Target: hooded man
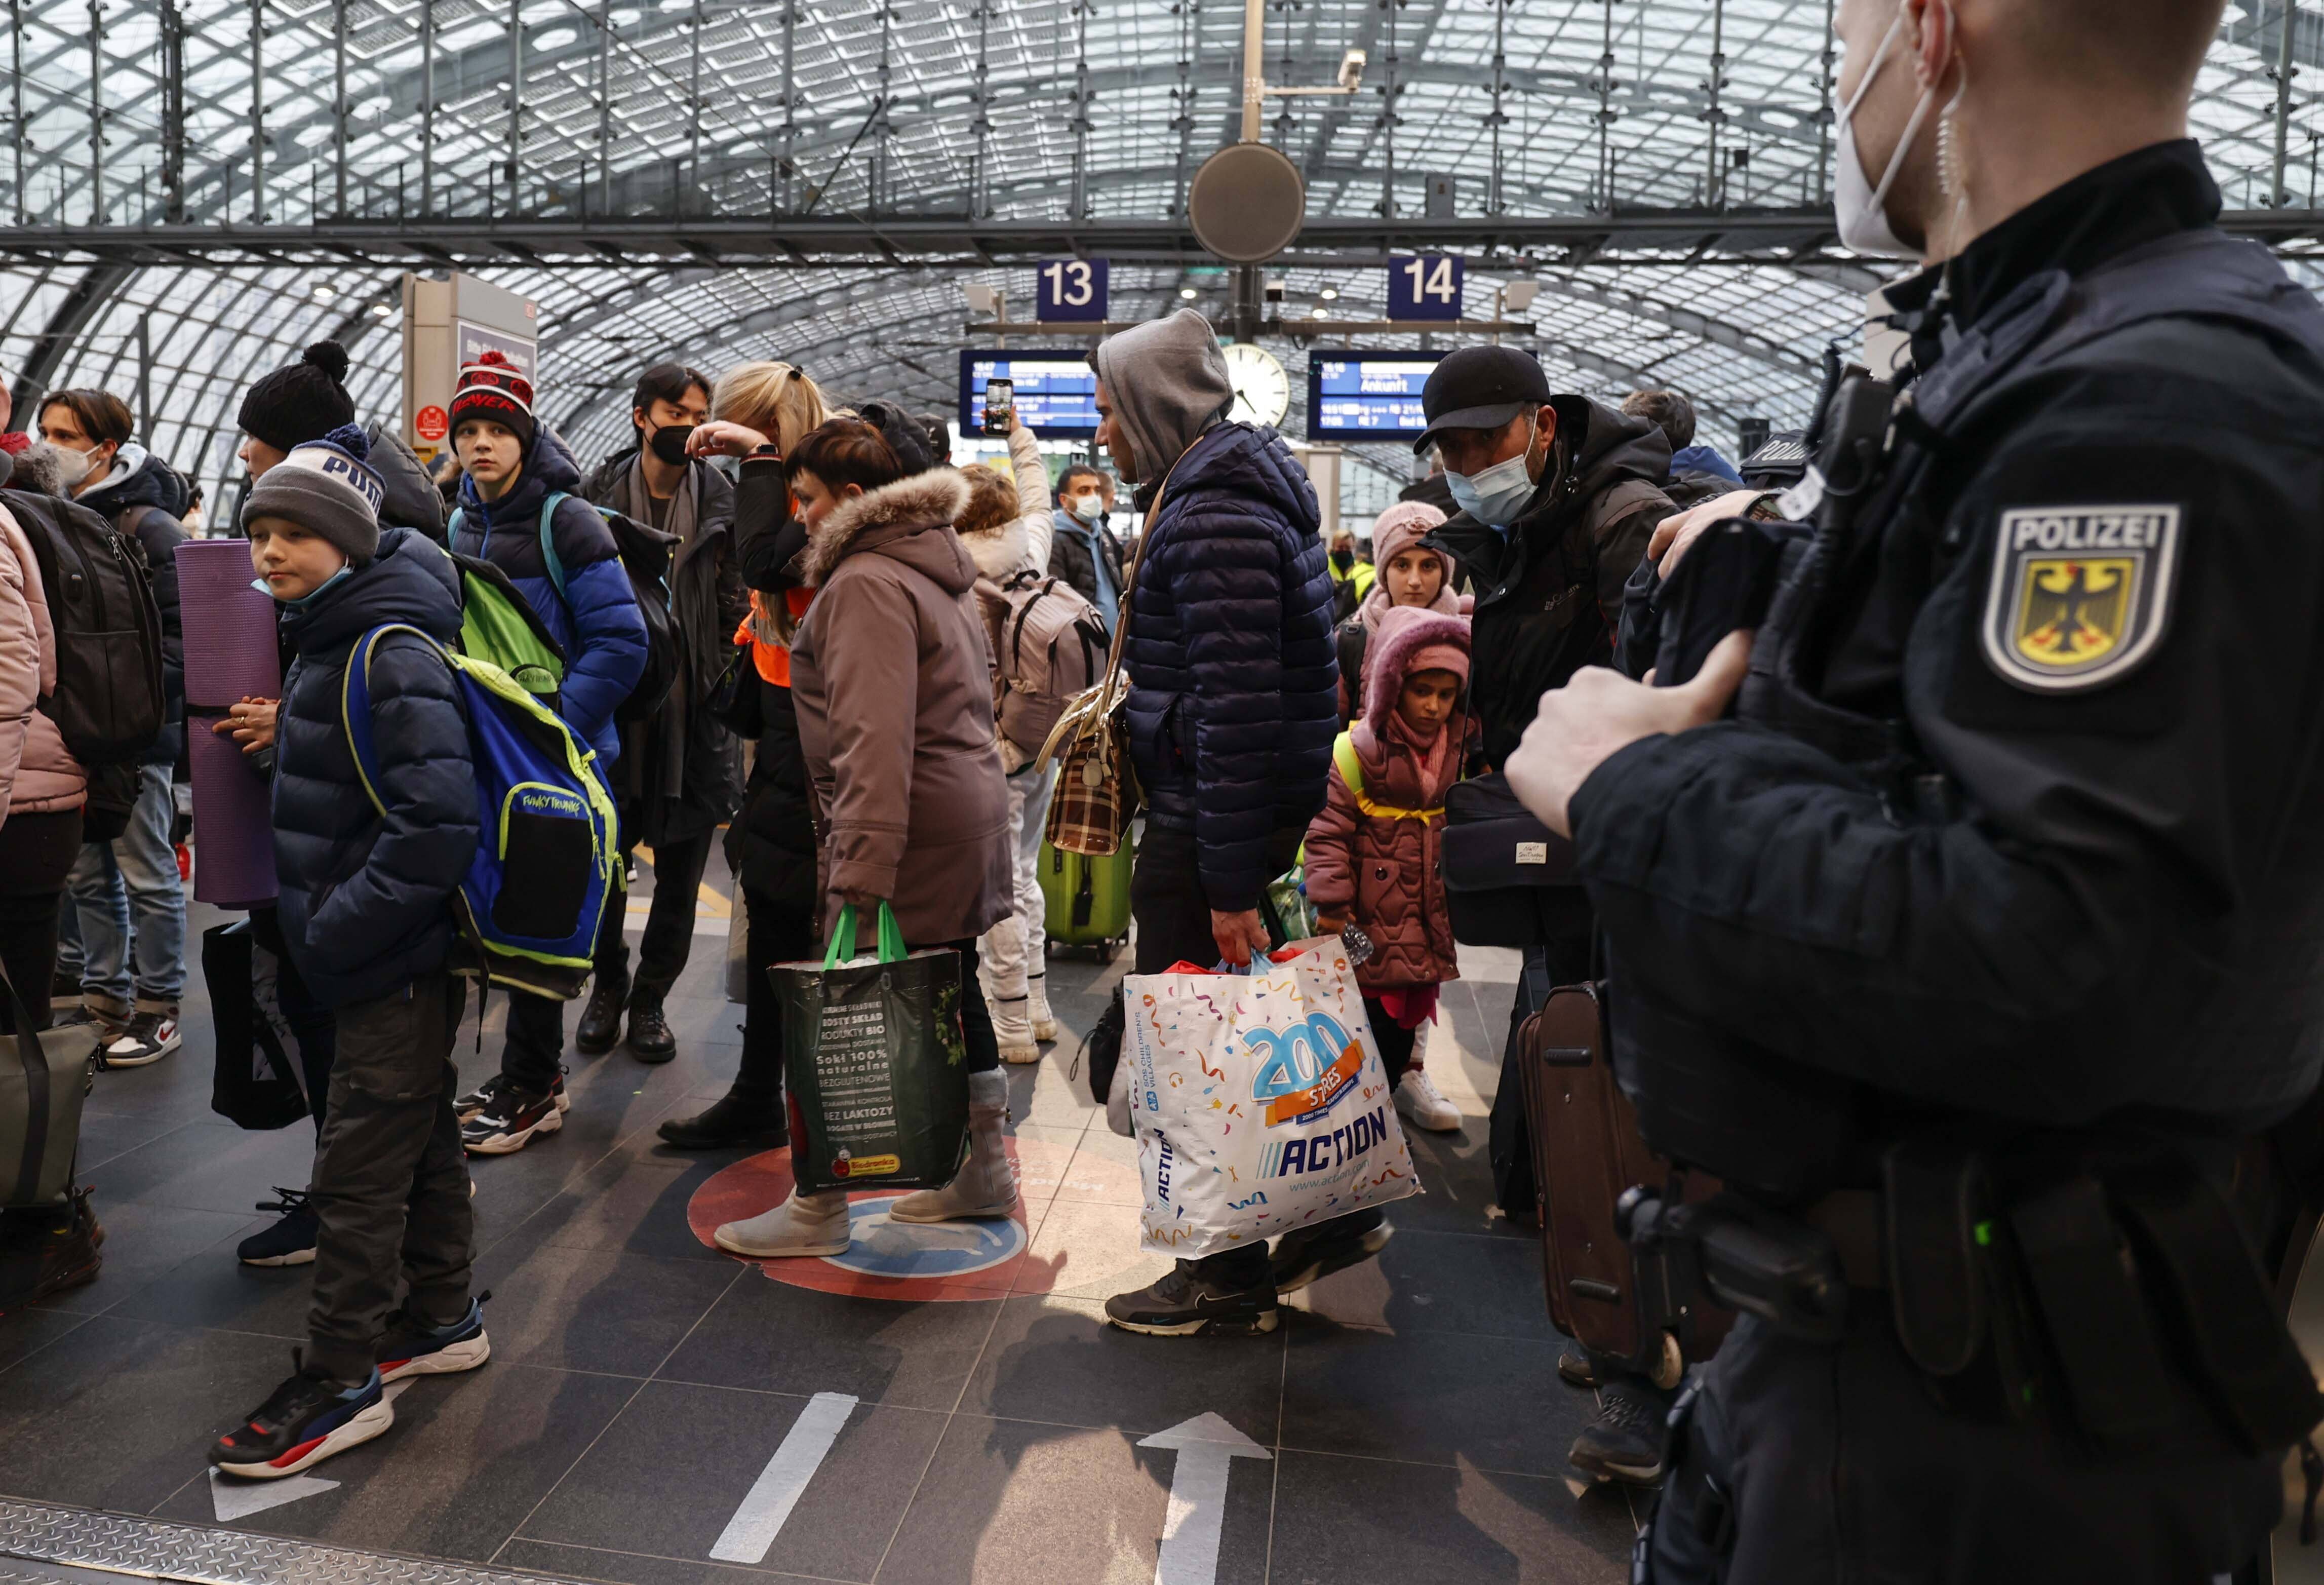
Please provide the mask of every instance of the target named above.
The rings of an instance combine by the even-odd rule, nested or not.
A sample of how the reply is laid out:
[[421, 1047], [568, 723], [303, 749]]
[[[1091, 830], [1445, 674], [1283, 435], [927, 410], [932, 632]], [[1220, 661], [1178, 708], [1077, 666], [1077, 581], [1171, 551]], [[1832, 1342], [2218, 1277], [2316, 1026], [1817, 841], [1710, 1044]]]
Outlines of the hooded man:
[[[1257, 908], [1263, 885], [1288, 867], [1306, 824], [1322, 804], [1337, 717], [1332, 594], [1314, 490], [1281, 438], [1269, 429], [1225, 422], [1233, 399], [1224, 357], [1207, 320], [1190, 309], [1107, 339], [1094, 352], [1099, 434], [1124, 480], [1135, 480], [1145, 531], [1125, 610], [1129, 725], [1135, 771], [1148, 802], [1148, 825], [1131, 883], [1139, 973], [1158, 973], [1180, 959], [1246, 963], [1271, 944]], [[1268, 1332], [1276, 1325], [1277, 1287], [1264, 1247], [1183, 1262], [1152, 1287], [1108, 1300], [1107, 1317], [1118, 1327], [1160, 1335]], [[1326, 1237], [1329, 1222], [1306, 1231], [1332, 1258], [1329, 1270], [1360, 1260], [1384, 1241], [1384, 1228], [1362, 1229], [1342, 1252]], [[1117, 999], [1091, 1038], [1095, 1054], [1120, 1051], [1122, 1010]], [[1312, 1248], [1299, 1269], [1319, 1268]]]

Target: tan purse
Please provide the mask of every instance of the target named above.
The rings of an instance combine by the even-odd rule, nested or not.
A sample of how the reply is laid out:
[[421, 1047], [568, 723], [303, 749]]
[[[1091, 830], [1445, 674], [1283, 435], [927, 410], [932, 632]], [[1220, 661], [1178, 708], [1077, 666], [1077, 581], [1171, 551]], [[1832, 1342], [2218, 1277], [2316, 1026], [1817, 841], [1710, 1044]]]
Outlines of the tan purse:
[[1034, 763], [1037, 768], [1056, 758], [1061, 770], [1047, 818], [1046, 839], [1059, 850], [1099, 858], [1116, 854], [1139, 804], [1124, 712], [1130, 684], [1121, 663], [1139, 570], [1169, 480], [1167, 474], [1148, 513], [1125, 582], [1115, 631], [1102, 681], [1070, 700]]

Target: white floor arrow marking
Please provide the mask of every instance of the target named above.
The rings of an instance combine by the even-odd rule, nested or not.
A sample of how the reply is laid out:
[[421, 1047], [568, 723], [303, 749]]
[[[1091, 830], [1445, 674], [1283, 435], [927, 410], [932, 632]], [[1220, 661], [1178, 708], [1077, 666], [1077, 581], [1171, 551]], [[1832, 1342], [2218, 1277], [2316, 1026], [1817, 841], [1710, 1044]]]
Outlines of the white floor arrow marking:
[[338, 1487], [340, 1483], [301, 1474], [272, 1481], [257, 1481], [224, 1477], [215, 1468], [208, 1473], [216, 1517], [222, 1522], [235, 1521]]
[[822, 1392], [814, 1395], [773, 1454], [709, 1553], [712, 1560], [751, 1564], [761, 1563], [859, 1401], [854, 1395]]
[[1272, 1455], [1213, 1413], [1207, 1412], [1139, 1441], [1140, 1447], [1176, 1450], [1177, 1456], [1156, 1571], [1155, 1585], [1215, 1585], [1231, 1462], [1235, 1457], [1271, 1460]]

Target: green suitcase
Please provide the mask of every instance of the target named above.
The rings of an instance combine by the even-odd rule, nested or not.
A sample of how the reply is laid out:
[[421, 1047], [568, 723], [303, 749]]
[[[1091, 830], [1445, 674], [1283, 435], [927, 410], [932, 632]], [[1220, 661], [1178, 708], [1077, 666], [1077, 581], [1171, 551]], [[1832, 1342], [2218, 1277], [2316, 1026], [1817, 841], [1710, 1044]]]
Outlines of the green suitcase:
[[1130, 917], [1130, 884], [1135, 842], [1128, 836], [1115, 853], [1099, 858], [1066, 852], [1045, 842], [1038, 859], [1038, 877], [1045, 901], [1045, 930], [1052, 947], [1093, 949], [1101, 961], [1110, 961], [1128, 937]]

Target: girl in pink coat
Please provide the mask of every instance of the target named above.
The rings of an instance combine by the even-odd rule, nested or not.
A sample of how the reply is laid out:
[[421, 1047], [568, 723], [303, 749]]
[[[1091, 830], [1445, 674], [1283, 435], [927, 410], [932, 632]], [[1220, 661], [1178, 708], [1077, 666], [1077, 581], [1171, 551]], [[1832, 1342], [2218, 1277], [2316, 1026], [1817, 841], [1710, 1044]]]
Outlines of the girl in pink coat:
[[1366, 647], [1361, 716], [1337, 744], [1323, 807], [1305, 836], [1305, 885], [1323, 933], [1337, 933], [1352, 922], [1372, 940], [1376, 951], [1357, 971], [1370, 1022], [1400, 1110], [1410, 1116], [1401, 1084], [1422, 1028], [1434, 1015], [1439, 985], [1458, 978], [1457, 959], [1438, 863], [1445, 792], [1462, 774], [1472, 736], [1465, 704], [1470, 663], [1469, 620], [1422, 607], [1399, 607], [1385, 612]]

